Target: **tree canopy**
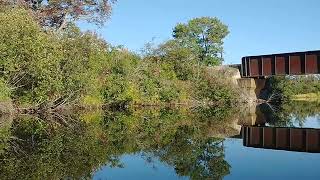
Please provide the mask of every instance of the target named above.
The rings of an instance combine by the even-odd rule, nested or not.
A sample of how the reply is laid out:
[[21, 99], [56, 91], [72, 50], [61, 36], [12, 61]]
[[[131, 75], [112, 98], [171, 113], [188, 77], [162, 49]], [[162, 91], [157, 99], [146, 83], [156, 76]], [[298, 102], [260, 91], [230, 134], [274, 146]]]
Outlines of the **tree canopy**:
[[223, 53], [223, 39], [229, 34], [228, 27], [224, 24], [216, 17], [200, 17], [202, 18], [197, 18], [190, 20], [187, 24], [180, 23], [174, 28], [173, 32], [173, 36], [176, 40], [180, 42], [181, 45], [188, 48], [199, 57], [200, 61], [208, 65], [218, 65], [222, 63], [223, 59], [222, 55]]
[[13, 6], [18, 6], [26, 8], [31, 10], [32, 14], [38, 21], [43, 27], [47, 27], [57, 29], [61, 29], [65, 28], [68, 22], [73, 22], [76, 20], [83, 20], [101, 25], [110, 17], [112, 8], [112, 4], [116, 2], [116, 0], [61, 0], [16, 0], [18, 1], [10, 0], [0, 0], [0, 5]]
[[[2, 84], [0, 88], [4, 95], [1, 99], [10, 99], [18, 106], [33, 106], [37, 108], [55, 108], [61, 104], [99, 105], [106, 104], [110, 105], [143, 104], [176, 103], [190, 105], [202, 102], [219, 101], [229, 107], [236, 99], [234, 85], [228, 82], [221, 82], [219, 77], [212, 74], [219, 74], [204, 64], [197, 64], [200, 60], [201, 54], [193, 52], [198, 46], [191, 47], [181, 35], [157, 47], [143, 57], [122, 47], [114, 47], [94, 33], [87, 32], [83, 33], [73, 22], [67, 23], [65, 30], [57, 32], [49, 30], [37, 23], [30, 13], [31, 9], [15, 8], [8, 8], [8, 6], [0, 6], [0, 13], [0, 54], [0, 80]], [[205, 54], [206, 60], [210, 58], [207, 64], [213, 65], [221, 62], [217, 54], [210, 50], [210, 54]], [[220, 43], [218, 47], [222, 49], [222, 36], [215, 35]], [[204, 46], [208, 46], [212, 50], [218, 41]], [[208, 38], [212, 39], [208, 30]]]

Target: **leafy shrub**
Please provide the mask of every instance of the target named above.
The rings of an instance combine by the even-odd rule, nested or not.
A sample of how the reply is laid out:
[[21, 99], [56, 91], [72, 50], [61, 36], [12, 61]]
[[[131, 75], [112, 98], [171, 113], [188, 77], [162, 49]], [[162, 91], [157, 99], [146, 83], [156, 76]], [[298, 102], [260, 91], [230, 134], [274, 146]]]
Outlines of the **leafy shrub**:
[[0, 101], [6, 101], [10, 100], [10, 90], [6, 83], [5, 83], [3, 79], [0, 78], [0, 93], [1, 91], [0, 96]]
[[209, 72], [203, 69], [199, 80], [194, 82], [196, 86], [197, 90], [197, 97], [199, 100], [210, 101], [218, 101], [223, 102], [229, 104], [235, 102], [237, 96], [236, 89], [230, 82], [228, 82], [227, 78], [221, 79], [222, 78], [216, 76], [216, 74], [212, 74], [215, 72]]
[[269, 90], [272, 92], [280, 93], [283, 95], [284, 99], [289, 99], [294, 95], [302, 94], [315, 93], [319, 93], [320, 91], [320, 79], [318, 75], [312, 76], [290, 76], [274, 77], [270, 78], [269, 83], [270, 85]]
[[[88, 104], [98, 104], [104, 101], [109, 104], [126, 103], [162, 103], [179, 102], [188, 100], [221, 101], [230, 103], [234, 97], [232, 87], [217, 78], [210, 76], [203, 70], [206, 66], [199, 64], [199, 56], [176, 40], [169, 41], [150, 51], [147, 55], [142, 57], [121, 47], [113, 47], [93, 33], [83, 33], [73, 24], [69, 24], [63, 32], [52, 32], [48, 30], [44, 31], [29, 14], [26, 10], [15, 8], [11, 9], [1, 9], [0, 14], [0, 66], [0, 78], [12, 88], [11, 96], [17, 104], [36, 104], [44, 102], [52, 102], [63, 99]], [[3, 82], [0, 86], [4, 93], [0, 98], [9, 97]]]
[[61, 90], [61, 82], [60, 84], [61, 77], [59, 71], [59, 60], [61, 57], [61, 53], [58, 42], [48, 33], [44, 33], [34, 20], [30, 17], [26, 11], [18, 9], [12, 9], [0, 13], [0, 22], [1, 26], [0, 31], [0, 64], [3, 72], [1, 77], [16, 89], [12, 93], [15, 98], [22, 96], [28, 97], [29, 101], [37, 101], [49, 98], [57, 91]]
[[178, 100], [179, 95], [179, 91], [175, 85], [173, 84], [165, 84], [167, 85], [163, 85], [161, 90], [160, 91], [160, 101], [167, 102], [173, 102]]
[[0, 12], [0, 23], [2, 28], [0, 28], [0, 62], [1, 72], [0, 77], [6, 81], [13, 87], [12, 96], [17, 103], [38, 103], [46, 101], [52, 101], [70, 96], [75, 100], [92, 94], [96, 94], [97, 89], [101, 90], [104, 82], [102, 78], [104, 71], [109, 65], [109, 45], [92, 33], [81, 33], [79, 29], [71, 24], [68, 27], [63, 33], [44, 32], [38, 24], [29, 16], [27, 11], [20, 9], [11, 9]]

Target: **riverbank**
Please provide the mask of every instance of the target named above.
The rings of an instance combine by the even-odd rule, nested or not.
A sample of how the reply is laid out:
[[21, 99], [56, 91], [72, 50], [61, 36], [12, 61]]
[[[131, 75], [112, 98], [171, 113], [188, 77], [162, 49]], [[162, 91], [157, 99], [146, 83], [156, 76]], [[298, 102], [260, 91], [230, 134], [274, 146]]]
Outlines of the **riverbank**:
[[[86, 175], [90, 175], [100, 170], [102, 166], [110, 166], [115, 168], [116, 163], [121, 162], [120, 166], [126, 161], [117, 161], [122, 157], [129, 157], [137, 154], [143, 158], [143, 168], [149, 167], [150, 157], [162, 160], [165, 166], [169, 165], [178, 172], [182, 172], [177, 167], [184, 167], [198, 174], [198, 167], [205, 169], [214, 168], [228, 173], [225, 169], [230, 167], [225, 164], [223, 153], [229, 153], [234, 151], [223, 151], [227, 147], [225, 142], [231, 141], [238, 146], [237, 148], [246, 150], [251, 147], [242, 147], [241, 125], [257, 125], [268, 123], [271, 129], [275, 127], [291, 127], [300, 123], [317, 125], [316, 118], [320, 111], [317, 103], [303, 102], [295, 102], [279, 110], [276, 117], [270, 116], [271, 112], [258, 111], [255, 107], [247, 107], [253, 109], [224, 109], [214, 108], [210, 109], [160, 108], [144, 108], [128, 109], [124, 111], [98, 111], [78, 114], [68, 111], [69, 114], [60, 115], [54, 118], [39, 119], [42, 117], [26, 116], [20, 116], [14, 117], [14, 123], [8, 122], [8, 118], [4, 118], [5, 122], [0, 128], [0, 136], [3, 142], [0, 148], [4, 161], [0, 161], [3, 179], [49, 179], [54, 176], [58, 179], [69, 178], [80, 179]], [[195, 177], [192, 173], [192, 177], [203, 179], [204, 176]], [[213, 177], [208, 177], [208, 179], [220, 179]], [[209, 171], [205, 171], [203, 175], [207, 175]], [[281, 153], [291, 153], [286, 150]], [[217, 171], [208, 174], [214, 175]], [[269, 151], [263, 148], [263, 152]], [[123, 168], [116, 168], [119, 171]], [[281, 157], [277, 155], [275, 159]], [[268, 150], [274, 152], [280, 151]], [[211, 157], [215, 158], [213, 162]]]
[[[190, 42], [182, 42], [186, 37], [175, 37], [158, 45], [150, 44], [144, 48], [142, 53], [132, 52], [122, 46], [113, 46], [92, 32], [84, 32], [72, 22], [61, 32], [53, 31], [44, 31], [37, 21], [31, 17], [27, 10], [18, 8], [3, 8], [0, 12], [0, 23], [3, 27], [0, 34], [0, 46], [6, 54], [0, 57], [3, 62], [0, 75], [0, 101], [6, 98], [13, 102], [15, 108], [24, 112], [36, 112], [63, 106], [98, 107], [106, 104], [124, 107], [133, 104], [148, 106], [167, 104], [218, 104], [222, 106], [236, 104], [242, 96], [239, 89], [232, 78], [235, 70], [240, 77], [238, 69], [219, 68], [223, 61], [220, 54], [215, 51], [200, 54], [199, 47], [204, 47], [200, 44], [192, 44], [185, 46]], [[221, 26], [221, 22], [214, 18], [212, 18], [214, 27], [223, 27], [224, 33], [227, 27]], [[211, 48], [223, 50], [222, 43], [213, 43]], [[214, 40], [222, 41], [225, 35], [218, 35]], [[195, 19], [196, 23], [202, 19]], [[218, 28], [216, 32], [221, 32]]]

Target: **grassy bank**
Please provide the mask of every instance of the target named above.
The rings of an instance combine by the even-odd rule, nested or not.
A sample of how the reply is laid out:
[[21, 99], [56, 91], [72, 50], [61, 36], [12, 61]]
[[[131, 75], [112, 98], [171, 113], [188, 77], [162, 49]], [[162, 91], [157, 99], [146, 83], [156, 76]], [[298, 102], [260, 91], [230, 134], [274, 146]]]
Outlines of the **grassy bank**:
[[273, 93], [277, 93], [281, 94], [284, 100], [297, 100], [314, 101], [319, 100], [320, 94], [320, 77], [317, 75], [308, 75], [306, 76], [290, 76], [276, 77], [272, 77], [270, 80], [270, 84], [271, 90]]
[[298, 101], [320, 101], [320, 92], [318, 93], [312, 93], [302, 94], [294, 95], [290, 98], [293, 100]]

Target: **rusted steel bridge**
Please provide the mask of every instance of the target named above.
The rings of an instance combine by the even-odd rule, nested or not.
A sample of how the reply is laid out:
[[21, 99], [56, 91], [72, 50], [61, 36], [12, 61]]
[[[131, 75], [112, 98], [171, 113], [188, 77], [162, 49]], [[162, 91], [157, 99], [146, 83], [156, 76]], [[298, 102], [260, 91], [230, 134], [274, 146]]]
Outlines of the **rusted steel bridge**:
[[243, 126], [241, 131], [242, 135], [243, 143], [244, 146], [249, 147], [269, 149], [282, 150], [303, 152], [316, 153], [320, 153], [320, 129], [302, 128], [291, 128], [269, 127], [261, 127], [247, 126]]
[[274, 54], [254, 56], [248, 56], [242, 58], [242, 62], [240, 66], [240, 70], [242, 78], [262, 78], [270, 76], [283, 75], [301, 75], [316, 74], [320, 74], [320, 50], [315, 51], [295, 52], [290, 53]]

